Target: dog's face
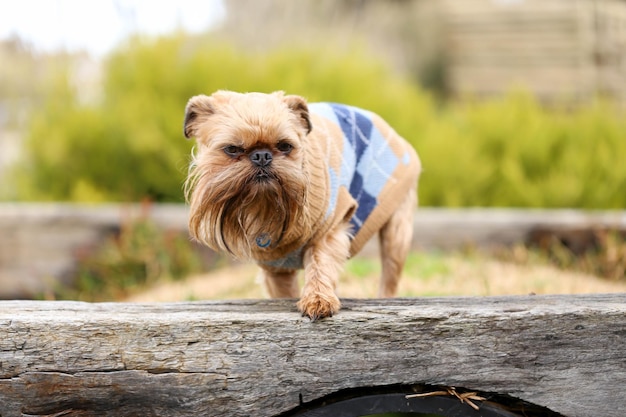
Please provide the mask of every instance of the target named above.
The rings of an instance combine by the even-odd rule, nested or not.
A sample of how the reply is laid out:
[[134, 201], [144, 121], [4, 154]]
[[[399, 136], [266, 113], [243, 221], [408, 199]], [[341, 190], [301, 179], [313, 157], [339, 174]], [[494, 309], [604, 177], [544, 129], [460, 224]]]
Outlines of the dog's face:
[[307, 136], [311, 129], [307, 105], [303, 98], [296, 96], [286, 96], [281, 92], [266, 94], [257, 93], [245, 94], [221, 91], [209, 97], [201, 95], [191, 98], [187, 104], [184, 123], [184, 133], [187, 138], [196, 137], [197, 144], [185, 188], [187, 198], [190, 204], [190, 231], [195, 238], [214, 249], [229, 252], [239, 258], [249, 258], [277, 247], [286, 240], [294, 239], [294, 234], [306, 232], [308, 225], [302, 223], [306, 211], [308, 179], [304, 159]]

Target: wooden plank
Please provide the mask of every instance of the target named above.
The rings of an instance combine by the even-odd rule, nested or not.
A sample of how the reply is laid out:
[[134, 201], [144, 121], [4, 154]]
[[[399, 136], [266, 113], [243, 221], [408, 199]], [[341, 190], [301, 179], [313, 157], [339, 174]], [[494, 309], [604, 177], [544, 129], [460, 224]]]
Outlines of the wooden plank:
[[502, 65], [510, 67], [522, 65], [542, 67], [559, 65], [563, 67], [570, 66], [576, 67], [582, 64], [593, 65], [593, 51], [585, 46], [580, 38], [556, 33], [544, 36], [520, 34], [511, 32], [505, 35], [492, 35], [481, 33], [476, 33], [466, 36], [455, 34], [448, 37], [447, 41], [447, 54], [448, 60], [452, 66], [459, 65], [498, 66]]
[[515, 87], [515, 84], [536, 89], [538, 94], [547, 91], [558, 91], [582, 94], [591, 92], [596, 85], [584, 76], [591, 73], [592, 69], [573, 71], [556, 67], [550, 68], [539, 68], [535, 67], [512, 69], [505, 67], [491, 67], [458, 66], [451, 71], [450, 76], [459, 91], [493, 91], [498, 89]]
[[462, 387], [514, 396], [571, 417], [596, 415], [619, 417], [626, 415], [623, 388], [626, 384], [626, 295], [588, 295], [467, 298], [431, 298], [376, 300], [344, 300], [344, 309], [333, 318], [313, 323], [299, 316], [292, 300], [284, 300], [148, 304], [0, 301], [0, 413], [3, 417], [29, 415], [117, 416], [136, 415], [273, 416], [339, 390], [366, 386], [419, 383]]
[[594, 93], [596, 86], [593, 76], [595, 72], [594, 68], [584, 67], [580, 68], [524, 66], [512, 67], [492, 67], [462, 66], [451, 67], [449, 76], [456, 94], [474, 93], [479, 94], [493, 94], [519, 87], [528, 88], [540, 97], [546, 99], [549, 95], [553, 98], [562, 99], [568, 96], [587, 97]]
[[447, 37], [454, 45], [458, 45], [475, 48], [481, 47], [485, 48], [489, 47], [489, 42], [495, 42], [500, 45], [508, 44], [511, 48], [516, 49], [520, 47], [529, 48], [533, 46], [540, 49], [546, 46], [557, 48], [568, 48], [579, 44], [578, 39], [570, 34], [554, 31], [543, 33], [533, 33], [513, 31], [510, 30], [500, 34], [494, 34], [481, 32], [461, 33], [453, 33]]
[[[546, 100], [561, 99], [566, 95], [583, 98], [600, 93], [621, 99], [626, 97], [626, 75], [623, 70], [626, 59], [626, 2], [614, 0], [550, 0], [546, 1], [528, 0], [517, 2], [482, 0], [469, 0], [463, 1], [443, 0], [447, 59], [451, 64], [450, 88], [457, 94], [474, 93], [480, 95], [489, 95], [501, 93], [519, 80], [524, 79], [526, 87]], [[540, 69], [558, 66], [566, 68], [560, 75], [545, 77], [540, 72], [526, 71], [531, 65]], [[472, 66], [480, 68], [495, 67], [495, 74], [487, 74], [482, 71], [470, 72], [465, 69]], [[510, 74], [496, 73], [503, 68]]]
[[444, 22], [447, 29], [455, 33], [477, 33], [494, 34], [505, 33], [510, 31], [519, 32], [531, 31], [541, 33], [557, 32], [575, 34], [581, 29], [576, 14], [569, 11], [561, 11], [551, 14], [541, 11], [537, 11], [533, 13], [491, 13], [464, 15], [456, 15], [452, 13], [447, 13], [444, 18]]
[[504, 68], [510, 71], [517, 69], [517, 74], [521, 73], [527, 68], [539, 71], [548, 68], [560, 67], [563, 72], [576, 72], [581, 67], [593, 67], [593, 56], [582, 54], [578, 48], [568, 51], [561, 48], [553, 48], [547, 47], [540, 50], [532, 50], [521, 47], [515, 50], [509, 49], [495, 42], [493, 49], [459, 47], [459, 52], [449, 58], [450, 68], [455, 69], [460, 66], [474, 66], [480, 68]]
[[449, 14], [465, 16], [470, 16], [481, 15], [486, 13], [533, 14], [545, 15], [546, 14], [560, 14], [583, 8], [588, 11], [590, 5], [588, 0], [524, 0], [518, 1], [496, 0], [441, 0], [445, 11]]

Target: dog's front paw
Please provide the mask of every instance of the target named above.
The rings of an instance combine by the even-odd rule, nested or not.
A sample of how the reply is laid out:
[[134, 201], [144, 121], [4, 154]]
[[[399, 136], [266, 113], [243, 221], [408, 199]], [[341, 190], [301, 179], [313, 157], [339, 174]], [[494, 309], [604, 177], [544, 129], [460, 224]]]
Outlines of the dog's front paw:
[[323, 318], [330, 317], [339, 311], [341, 304], [337, 296], [334, 294], [310, 293], [305, 295], [298, 301], [297, 306], [302, 313], [303, 316], [308, 316], [312, 322]]

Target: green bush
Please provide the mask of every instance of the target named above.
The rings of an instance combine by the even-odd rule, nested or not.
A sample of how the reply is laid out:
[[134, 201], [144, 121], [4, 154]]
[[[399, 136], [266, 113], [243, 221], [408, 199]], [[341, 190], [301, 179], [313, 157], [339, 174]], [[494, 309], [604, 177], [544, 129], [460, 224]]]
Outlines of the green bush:
[[105, 239], [97, 250], [87, 253], [80, 257], [77, 263], [77, 271], [71, 285], [57, 287], [53, 296], [58, 299], [74, 299], [88, 301], [104, 301], [121, 300], [152, 285], [162, 282], [180, 280], [213, 264], [217, 264], [218, 260], [207, 263], [195, 249], [187, 234], [161, 230], [146, 217], [124, 222], [119, 233]]
[[102, 99], [96, 104], [81, 104], [67, 79], [63, 77], [55, 84], [44, 111], [33, 115], [26, 147], [28, 158], [18, 171], [20, 199], [31, 200], [108, 201], [136, 201], [147, 198], [158, 202], [183, 200], [182, 187], [193, 142], [183, 139], [182, 124], [185, 104], [191, 96], [202, 93], [209, 94], [219, 89], [268, 92], [280, 90], [303, 95], [313, 101], [321, 99], [353, 103], [404, 120], [407, 127], [421, 107], [428, 108], [428, 99], [409, 83], [397, 79], [381, 63], [371, 60], [357, 48], [351, 51], [290, 49], [276, 51], [267, 55], [240, 54], [232, 47], [205, 39], [178, 35], [147, 42], [135, 40], [112, 56], [106, 64]]
[[420, 183], [420, 204], [430, 206], [500, 206], [535, 207], [622, 208], [626, 205], [626, 113], [623, 108], [601, 100], [571, 108], [544, 107], [528, 94], [517, 92], [489, 101], [459, 101], [438, 105], [416, 85], [402, 78], [358, 47], [347, 50], [332, 47], [282, 49], [265, 54], [244, 53], [208, 37], [191, 37], [179, 34], [150, 41], [135, 39], [112, 55], [104, 67], [103, 97], [95, 103], [83, 104], [66, 76], [58, 78], [51, 88], [48, 100], [42, 111], [32, 116], [26, 147], [26, 159], [16, 171], [18, 198], [24, 200], [107, 201], [183, 201], [182, 187], [193, 142], [182, 139], [183, 108], [191, 96], [201, 93], [209, 94], [218, 89], [271, 92], [278, 89], [305, 96], [311, 101], [321, 100], [343, 102], [370, 109], [380, 114], [417, 148], [425, 168]]
[[598, 101], [570, 109], [545, 108], [528, 94], [516, 92], [501, 98], [486, 102], [454, 103], [446, 107], [430, 125], [425, 135], [415, 142], [424, 162], [425, 168], [421, 184], [420, 197], [424, 204], [437, 206], [571, 207], [595, 209], [624, 208], [626, 203], [626, 165], [622, 162], [626, 156], [626, 111], [608, 102]]

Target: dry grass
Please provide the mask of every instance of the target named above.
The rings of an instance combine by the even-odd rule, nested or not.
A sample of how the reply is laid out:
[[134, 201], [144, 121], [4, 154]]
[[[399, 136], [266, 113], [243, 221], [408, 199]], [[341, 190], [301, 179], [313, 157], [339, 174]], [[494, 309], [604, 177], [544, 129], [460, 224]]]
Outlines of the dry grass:
[[[626, 292], [626, 282], [610, 281], [585, 273], [564, 271], [544, 263], [528, 263], [522, 264], [504, 261], [480, 253], [425, 253], [415, 252], [408, 258], [398, 295], [404, 297], [429, 296], [472, 296], [542, 294], [606, 293]], [[214, 299], [265, 298], [262, 286], [256, 283], [257, 268], [253, 265], [234, 265], [209, 273], [192, 276], [183, 281], [161, 283], [131, 297], [129, 301], [176, 301]], [[376, 259], [356, 258], [347, 263], [337, 291], [341, 297], [364, 298], [376, 296], [380, 271], [379, 263]]]

